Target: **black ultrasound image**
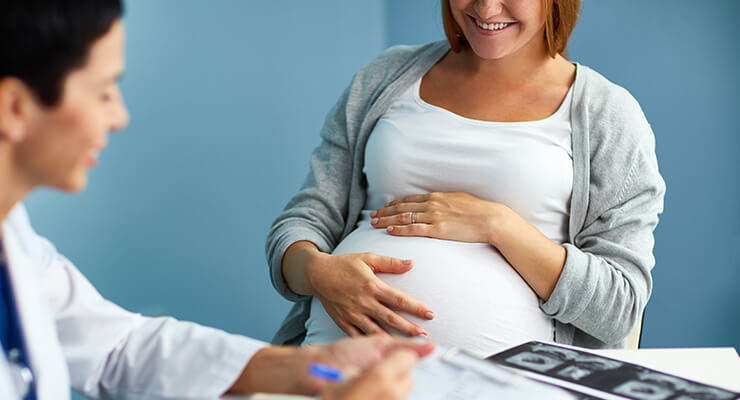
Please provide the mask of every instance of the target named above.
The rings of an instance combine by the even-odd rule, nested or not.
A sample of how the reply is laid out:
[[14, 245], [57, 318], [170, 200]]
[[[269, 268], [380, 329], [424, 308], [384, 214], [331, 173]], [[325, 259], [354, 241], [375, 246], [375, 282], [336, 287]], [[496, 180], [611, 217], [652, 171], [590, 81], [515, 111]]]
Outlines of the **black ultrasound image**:
[[[740, 393], [733, 392], [699, 383], [632, 364], [575, 350], [539, 342], [530, 342], [491, 356], [486, 360], [517, 369], [521, 369], [635, 400], [740, 400]], [[589, 400], [594, 398], [569, 390], [580, 399]]]

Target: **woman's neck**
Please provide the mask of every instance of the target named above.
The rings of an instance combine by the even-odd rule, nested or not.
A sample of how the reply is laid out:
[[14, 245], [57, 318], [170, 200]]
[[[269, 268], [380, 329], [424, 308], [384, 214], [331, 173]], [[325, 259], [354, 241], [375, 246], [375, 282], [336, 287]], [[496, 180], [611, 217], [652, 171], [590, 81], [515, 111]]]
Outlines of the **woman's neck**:
[[526, 46], [516, 52], [499, 59], [484, 59], [480, 57], [468, 46], [464, 46], [458, 57], [459, 66], [465, 74], [472, 78], [480, 77], [491, 83], [499, 83], [505, 86], [517, 85], [546, 81], [552, 76], [552, 72], [564, 59], [558, 55], [554, 58], [550, 56], [544, 42], [539, 45]]

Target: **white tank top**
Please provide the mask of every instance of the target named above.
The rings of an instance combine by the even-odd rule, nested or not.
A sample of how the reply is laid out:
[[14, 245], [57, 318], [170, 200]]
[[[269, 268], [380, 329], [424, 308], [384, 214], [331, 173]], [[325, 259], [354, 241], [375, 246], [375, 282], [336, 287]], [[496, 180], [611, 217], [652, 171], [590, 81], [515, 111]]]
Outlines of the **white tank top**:
[[[369, 137], [365, 153], [365, 172], [368, 185], [368, 197], [357, 228], [338, 245], [333, 254], [368, 252], [414, 260], [415, 268], [402, 275], [378, 274], [383, 281], [429, 306], [436, 313], [433, 321], [403, 315], [429, 332], [431, 340], [446, 346], [458, 346], [483, 356], [489, 355], [507, 346], [529, 340], [554, 340], [554, 322], [540, 310], [540, 299], [492, 245], [485, 243], [467, 243], [418, 237], [395, 237], [370, 225], [369, 212], [392, 200], [412, 194], [435, 192], [466, 192], [482, 199], [505, 204], [555, 242], [562, 243], [567, 240], [570, 200], [572, 189], [572, 162], [570, 109], [572, 87], [557, 111], [546, 119], [535, 121], [502, 123], [469, 119], [423, 101], [419, 96], [420, 80], [400, 96], [379, 121]], [[345, 336], [333, 322], [318, 301], [313, 300], [304, 343], [326, 343]]]

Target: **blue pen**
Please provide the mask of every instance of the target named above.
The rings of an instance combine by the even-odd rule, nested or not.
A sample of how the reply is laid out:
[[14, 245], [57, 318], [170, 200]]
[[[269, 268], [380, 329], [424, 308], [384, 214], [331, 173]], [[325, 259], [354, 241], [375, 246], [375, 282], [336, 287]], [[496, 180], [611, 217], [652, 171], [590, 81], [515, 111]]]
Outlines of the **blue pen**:
[[309, 366], [309, 371], [310, 375], [332, 382], [340, 382], [344, 380], [343, 374], [340, 370], [330, 366], [324, 364], [316, 363], [311, 363]]

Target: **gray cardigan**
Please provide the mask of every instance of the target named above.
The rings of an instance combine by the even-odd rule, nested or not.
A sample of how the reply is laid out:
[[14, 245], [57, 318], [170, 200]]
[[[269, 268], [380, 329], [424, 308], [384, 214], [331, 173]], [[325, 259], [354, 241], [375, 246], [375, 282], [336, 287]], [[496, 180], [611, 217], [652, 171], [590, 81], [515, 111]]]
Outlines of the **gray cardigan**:
[[[577, 65], [571, 116], [574, 171], [566, 261], [561, 275], [549, 300], [541, 303], [541, 310], [556, 320], [555, 340], [560, 343], [596, 348], [624, 347], [624, 340], [639, 320], [652, 290], [651, 270], [655, 262], [652, 252], [654, 243], [653, 233], [662, 210], [665, 185], [659, 173], [655, 152], [654, 135], [637, 101], [626, 91], [585, 66]], [[366, 198], [366, 185], [363, 169], [366, 142], [376, 123], [398, 96], [426, 73], [450, 48], [445, 40], [421, 46], [398, 46], [390, 48], [356, 74], [351, 83], [328, 114], [321, 132], [322, 143], [312, 153], [309, 173], [302, 187], [274, 222], [266, 240], [266, 254], [274, 287], [287, 299], [296, 302], [274, 338], [272, 343], [300, 343], [305, 335], [304, 325], [309, 313], [309, 297], [295, 294], [287, 286], [281, 271], [282, 258], [287, 248], [296, 241], [307, 240], [313, 242], [321, 251], [330, 253], [344, 237], [354, 230]]]

